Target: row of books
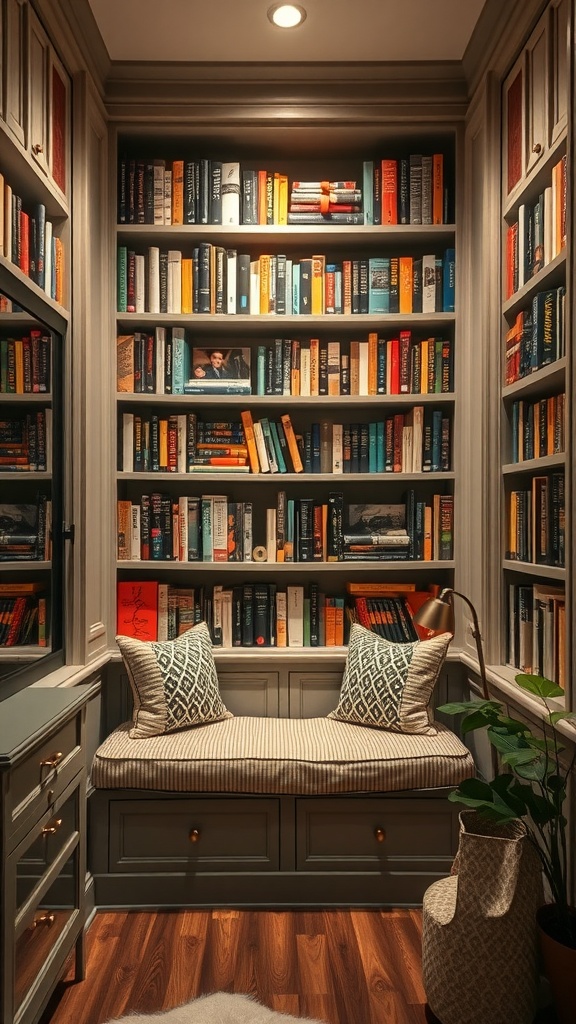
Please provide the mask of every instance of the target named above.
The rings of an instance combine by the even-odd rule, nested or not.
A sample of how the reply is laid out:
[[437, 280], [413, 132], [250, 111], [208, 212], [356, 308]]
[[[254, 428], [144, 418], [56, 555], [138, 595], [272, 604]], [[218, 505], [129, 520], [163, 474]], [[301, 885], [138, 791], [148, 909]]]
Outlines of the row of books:
[[420, 224], [427, 225], [449, 223], [451, 218], [449, 190], [445, 178], [444, 155], [440, 153], [428, 154], [418, 153], [364, 162], [363, 167], [365, 223], [386, 225], [403, 224]]
[[40, 647], [46, 647], [47, 643], [46, 630], [46, 598], [34, 595], [26, 595], [4, 596], [0, 593], [0, 648], [5, 648], [26, 645], [36, 645]]
[[[386, 339], [373, 332], [369, 332], [367, 340], [327, 341], [316, 338], [307, 339], [277, 338], [268, 344], [256, 347], [203, 349], [192, 346], [183, 327], [166, 328], [159, 326], [152, 332], [137, 332], [117, 336], [117, 392], [122, 393], [175, 394], [245, 394], [300, 396], [318, 396], [451, 393], [453, 386], [453, 346], [450, 338], [414, 338], [411, 330], [401, 330], [396, 337]], [[214, 378], [213, 355], [219, 352], [218, 377]]]
[[32, 471], [43, 472], [47, 471], [50, 465], [51, 417], [51, 408], [43, 408], [32, 412], [6, 416], [0, 422], [0, 472], [28, 472]]
[[541, 458], [564, 452], [566, 428], [565, 392], [534, 400], [522, 399], [513, 402], [511, 412], [511, 461], [516, 463], [535, 458]]
[[48, 392], [50, 388], [51, 338], [45, 331], [32, 328], [27, 335], [19, 337], [0, 337], [0, 393], [19, 394]]
[[251, 501], [236, 501], [223, 494], [207, 494], [177, 497], [159, 491], [143, 495], [138, 502], [120, 498], [117, 503], [117, 552], [119, 561], [132, 561], [313, 563], [373, 561], [450, 560], [453, 556], [454, 524], [454, 503], [452, 495], [433, 494], [425, 499], [419, 498], [413, 490], [407, 492], [404, 502], [384, 505], [378, 503], [346, 504], [343, 492], [331, 492], [326, 502], [310, 497], [291, 498], [280, 489], [273, 508], [255, 509]]
[[565, 286], [539, 292], [533, 296], [530, 306], [518, 313], [512, 326], [506, 334], [505, 345], [505, 384], [508, 385], [553, 362], [565, 355]]
[[565, 592], [563, 587], [539, 584], [510, 584], [508, 599], [508, 662], [522, 672], [538, 674], [555, 681], [564, 689], [566, 680], [566, 615]]
[[546, 475], [533, 476], [529, 489], [511, 490], [509, 497], [509, 548], [507, 554], [508, 558], [524, 562], [561, 567], [565, 565], [565, 479], [563, 471]]
[[[284, 590], [272, 583], [257, 582], [229, 587], [218, 585], [211, 587], [181, 587], [152, 580], [140, 581], [120, 580], [117, 585], [117, 633], [143, 640], [172, 640], [200, 621], [207, 623], [214, 647], [325, 647], [344, 646], [348, 641], [350, 624], [357, 621], [392, 642], [412, 642], [420, 637], [412, 621], [413, 612], [411, 603], [417, 592], [401, 592], [375, 596], [327, 595], [316, 584], [287, 586]], [[427, 592], [421, 592], [426, 600], [431, 595]]]
[[243, 433], [235, 433], [234, 437], [197, 441], [197, 414], [186, 413], [163, 416], [122, 412], [122, 429], [119, 433], [118, 468], [120, 472], [159, 472], [190, 473], [210, 467], [256, 473], [324, 473], [337, 475], [351, 473], [408, 473], [447, 472], [451, 469], [452, 426], [450, 417], [443, 409], [417, 405], [407, 410], [394, 413], [379, 421], [344, 423], [334, 423], [328, 420], [316, 421], [296, 433], [288, 413], [276, 420], [268, 417], [254, 418], [248, 409], [241, 412]]
[[256, 395], [323, 396], [355, 395], [359, 396], [411, 394], [450, 393], [453, 387], [453, 360], [451, 340], [442, 338], [415, 339], [410, 330], [401, 330], [396, 337], [386, 339], [371, 331], [367, 340], [345, 342], [314, 339], [304, 342], [297, 339], [275, 339], [270, 345], [259, 345], [256, 354]]
[[36, 203], [32, 211], [25, 209], [22, 197], [18, 195], [0, 172], [0, 254], [13, 263], [50, 297], [60, 303], [64, 302], [64, 246], [61, 238], [54, 234], [52, 222], [46, 219], [46, 209], [43, 203]]
[[[363, 161], [361, 186], [359, 180], [339, 182], [329, 180], [305, 182], [291, 178], [283, 171], [242, 166], [240, 162], [206, 158], [186, 159], [146, 158], [121, 156], [118, 169], [118, 224], [147, 224], [161, 226], [193, 224], [256, 225], [283, 225], [289, 223], [414, 224], [439, 224], [449, 222], [449, 194], [445, 179], [443, 153], [430, 154], [410, 154]], [[331, 204], [314, 203], [318, 208], [301, 210], [302, 196], [306, 194], [332, 196]], [[315, 219], [298, 220], [298, 215]], [[356, 193], [352, 200], [348, 193], [352, 190]], [[341, 210], [340, 205], [354, 208]]]
[[552, 167], [551, 184], [545, 188], [533, 205], [521, 204], [518, 209], [518, 219], [508, 226], [506, 234], [506, 254], [505, 277], [506, 299], [510, 297], [558, 255], [566, 245], [567, 180], [566, 175], [566, 155]]
[[38, 495], [36, 502], [6, 503], [0, 504], [0, 562], [19, 561], [41, 561], [50, 560], [51, 553], [52, 502], [44, 495]]
[[351, 258], [336, 262], [323, 254], [293, 259], [283, 254], [263, 254], [256, 257], [207, 242], [202, 242], [187, 255], [177, 249], [165, 251], [155, 246], [148, 247], [147, 253], [139, 253], [125, 245], [118, 246], [117, 279], [117, 312], [187, 314], [264, 314], [293, 315], [418, 313], [455, 312], [455, 250], [449, 247], [442, 255], [426, 254], [421, 257], [403, 256], [374, 256], [370, 258]]

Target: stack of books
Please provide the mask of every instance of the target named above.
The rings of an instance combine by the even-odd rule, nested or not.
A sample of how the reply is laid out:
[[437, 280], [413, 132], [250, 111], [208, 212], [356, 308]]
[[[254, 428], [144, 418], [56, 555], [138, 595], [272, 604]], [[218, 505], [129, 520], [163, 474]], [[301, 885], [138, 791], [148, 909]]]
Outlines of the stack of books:
[[318, 224], [322, 223], [343, 224], [363, 224], [364, 220], [362, 209], [362, 191], [354, 180], [336, 181], [293, 181], [291, 189], [288, 216], [288, 224]]

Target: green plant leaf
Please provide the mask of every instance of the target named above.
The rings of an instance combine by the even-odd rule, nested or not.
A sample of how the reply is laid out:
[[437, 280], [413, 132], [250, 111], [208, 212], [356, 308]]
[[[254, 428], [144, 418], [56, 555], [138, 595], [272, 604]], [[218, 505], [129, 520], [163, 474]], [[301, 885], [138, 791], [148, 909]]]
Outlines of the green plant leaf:
[[502, 709], [502, 705], [496, 702], [482, 699], [473, 700], [461, 702], [452, 702], [439, 706], [437, 710], [450, 715], [454, 715], [477, 711], [483, 709], [490, 708], [497, 712]]
[[498, 716], [498, 726], [511, 733], [525, 734], [529, 732], [528, 726], [526, 724], [509, 717], [503, 716]]
[[515, 682], [523, 689], [544, 700], [550, 697], [564, 696], [564, 690], [554, 682], [542, 676], [521, 673], [515, 676]]
[[522, 735], [518, 734], [510, 734], [505, 730], [500, 730], [496, 727], [489, 727], [487, 732], [489, 740], [500, 753], [506, 753], [516, 751], [523, 749], [530, 749], [528, 744]]
[[563, 720], [572, 720], [576, 719], [576, 712], [555, 711], [550, 713], [549, 718], [551, 725], [555, 725], [558, 721]]
[[468, 779], [463, 781], [456, 790], [449, 794], [449, 798], [452, 802], [461, 803], [478, 811], [492, 821], [509, 821], [514, 820], [522, 816], [525, 810], [523, 801], [517, 797], [514, 793], [510, 794], [510, 784], [513, 780], [512, 775], [504, 776], [500, 775], [489, 784], [479, 779]]

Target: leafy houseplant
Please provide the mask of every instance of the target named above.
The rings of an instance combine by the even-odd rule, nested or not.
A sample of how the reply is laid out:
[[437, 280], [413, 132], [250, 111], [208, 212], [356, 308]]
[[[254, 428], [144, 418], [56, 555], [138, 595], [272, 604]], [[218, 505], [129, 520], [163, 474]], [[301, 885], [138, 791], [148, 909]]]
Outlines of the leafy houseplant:
[[540, 699], [546, 708], [542, 723], [542, 736], [535, 735], [527, 724], [507, 716], [501, 703], [493, 700], [481, 699], [442, 705], [438, 710], [454, 715], [463, 713], [462, 728], [464, 734], [485, 727], [488, 737], [507, 769], [488, 782], [475, 778], [466, 779], [450, 795], [449, 799], [475, 809], [493, 821], [505, 822], [522, 818], [541, 859], [543, 872], [549, 886], [553, 909], [549, 931], [557, 941], [576, 950], [576, 915], [570, 904], [567, 853], [567, 820], [563, 812], [568, 776], [574, 764], [576, 755], [567, 766], [561, 760], [562, 747], [555, 725], [561, 719], [575, 719], [576, 713], [551, 710], [547, 698], [563, 696], [564, 691], [550, 680], [537, 675], [520, 674], [515, 677], [519, 687]]

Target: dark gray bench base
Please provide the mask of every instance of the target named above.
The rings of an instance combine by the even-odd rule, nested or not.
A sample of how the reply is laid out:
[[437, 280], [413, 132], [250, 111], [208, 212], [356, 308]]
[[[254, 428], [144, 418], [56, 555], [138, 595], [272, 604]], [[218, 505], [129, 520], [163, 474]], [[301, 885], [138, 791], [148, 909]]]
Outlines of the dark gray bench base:
[[457, 845], [458, 808], [447, 800], [448, 788], [422, 791], [326, 797], [177, 794], [129, 790], [94, 790], [90, 797], [89, 863], [93, 875], [95, 903], [99, 908], [343, 906], [412, 906], [420, 904], [425, 890], [433, 881], [449, 872]]

